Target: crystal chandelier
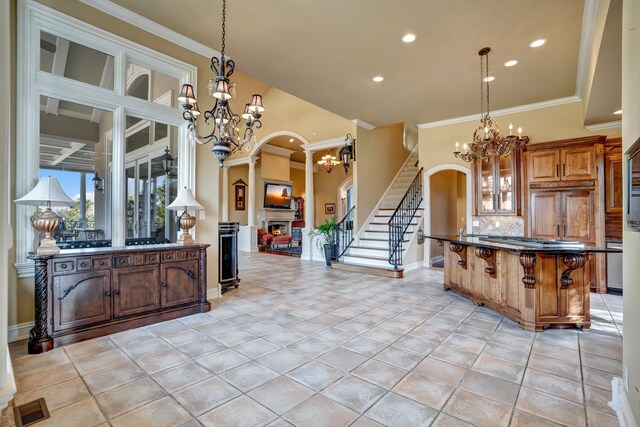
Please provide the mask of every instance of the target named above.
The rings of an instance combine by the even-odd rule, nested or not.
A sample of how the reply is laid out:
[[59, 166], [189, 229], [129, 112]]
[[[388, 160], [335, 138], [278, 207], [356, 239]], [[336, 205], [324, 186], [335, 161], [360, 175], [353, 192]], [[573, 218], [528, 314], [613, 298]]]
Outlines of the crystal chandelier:
[[337, 157], [331, 154], [331, 151], [329, 150], [326, 155], [323, 156], [317, 163], [322, 166], [324, 166], [327, 173], [331, 173], [335, 166], [339, 165], [341, 162], [337, 160]]
[[[500, 132], [499, 124], [491, 119], [490, 114], [490, 109], [489, 82], [494, 79], [489, 78], [489, 72], [488, 55], [490, 51], [490, 47], [486, 47], [477, 52], [480, 56], [481, 94], [481, 117], [480, 124], [473, 134], [473, 141], [470, 145], [464, 144], [461, 152], [457, 141], [454, 155], [464, 161], [474, 163], [479, 159], [488, 159], [492, 157], [496, 157], [505, 156], [513, 152], [516, 148], [529, 142], [528, 136], [522, 136], [522, 128], [518, 128], [518, 135], [513, 135], [513, 125], [509, 124], [509, 135], [504, 136]], [[484, 110], [486, 101], [486, 112]]]
[[[235, 61], [225, 58], [226, 14], [226, 0], [223, 0], [222, 15], [222, 45], [220, 58], [214, 56], [211, 60], [211, 68], [215, 75], [208, 83], [209, 95], [215, 98], [215, 103], [211, 110], [204, 111], [205, 124], [213, 121], [214, 127], [210, 134], [203, 137], [198, 134], [196, 128], [196, 119], [200, 114], [192, 85], [183, 84], [178, 100], [182, 103], [183, 113], [183, 118], [189, 122], [188, 130], [190, 139], [200, 144], [205, 144], [212, 142], [213, 147], [211, 151], [219, 161], [219, 166], [222, 167], [225, 159], [230, 155], [245, 147], [250, 150], [251, 146], [248, 143], [253, 136], [254, 127], [258, 130], [262, 125], [260, 118], [265, 110], [262, 103], [262, 97], [259, 93], [253, 95], [250, 103], [245, 104], [244, 112], [240, 115], [233, 112], [230, 107], [229, 102], [235, 95], [235, 83], [231, 82], [229, 78], [233, 73], [235, 68]], [[243, 118], [245, 122], [245, 127], [243, 133], [240, 129]]]

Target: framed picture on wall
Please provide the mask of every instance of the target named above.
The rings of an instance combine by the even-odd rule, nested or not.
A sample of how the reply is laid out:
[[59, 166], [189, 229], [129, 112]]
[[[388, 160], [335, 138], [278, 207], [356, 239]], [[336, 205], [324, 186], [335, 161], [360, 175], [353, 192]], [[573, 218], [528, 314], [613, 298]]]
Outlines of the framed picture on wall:
[[240, 211], [244, 211], [246, 208], [246, 183], [240, 179], [234, 183], [235, 189], [235, 210]]
[[335, 214], [336, 210], [336, 204], [334, 203], [326, 203], [325, 206], [325, 214]]

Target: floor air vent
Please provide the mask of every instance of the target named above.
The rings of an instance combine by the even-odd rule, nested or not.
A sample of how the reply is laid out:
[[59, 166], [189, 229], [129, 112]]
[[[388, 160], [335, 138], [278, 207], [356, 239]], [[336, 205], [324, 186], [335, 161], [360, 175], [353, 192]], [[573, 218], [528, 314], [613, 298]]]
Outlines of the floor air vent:
[[27, 427], [33, 425], [38, 422], [49, 418], [50, 416], [44, 399], [40, 397], [40, 399], [24, 404], [14, 408], [14, 412], [16, 427]]

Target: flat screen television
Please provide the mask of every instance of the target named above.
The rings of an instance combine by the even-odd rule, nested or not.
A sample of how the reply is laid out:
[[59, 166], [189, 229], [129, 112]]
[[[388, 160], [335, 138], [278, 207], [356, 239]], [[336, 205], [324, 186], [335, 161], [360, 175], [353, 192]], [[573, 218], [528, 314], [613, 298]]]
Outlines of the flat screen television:
[[292, 186], [288, 184], [265, 183], [264, 202], [264, 208], [290, 209], [291, 204], [291, 198]]

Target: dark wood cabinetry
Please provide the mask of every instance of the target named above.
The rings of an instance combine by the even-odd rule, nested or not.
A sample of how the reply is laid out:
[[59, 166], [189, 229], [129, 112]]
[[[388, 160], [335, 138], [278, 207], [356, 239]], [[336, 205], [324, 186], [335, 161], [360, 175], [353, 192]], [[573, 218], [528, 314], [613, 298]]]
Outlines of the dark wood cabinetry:
[[476, 215], [521, 215], [520, 190], [520, 149], [511, 154], [503, 157], [478, 160], [475, 164], [473, 169], [475, 186], [474, 191], [474, 210]]
[[[524, 153], [525, 175], [528, 179], [525, 186], [525, 199], [527, 216], [525, 224], [527, 236], [536, 238], [575, 241], [605, 247], [605, 159], [604, 152], [606, 136], [596, 136], [528, 145]], [[592, 291], [606, 292], [605, 257], [601, 255], [589, 255], [587, 259], [586, 270], [591, 272], [589, 276]]]
[[29, 353], [36, 353], [49, 350], [53, 347], [178, 317], [211, 310], [206, 297], [206, 249], [209, 245], [180, 246], [176, 245], [162, 245], [151, 250], [147, 248], [107, 248], [99, 250], [69, 250], [53, 256], [30, 256], [36, 263], [35, 299], [36, 325], [32, 331], [29, 343]]
[[622, 143], [621, 138], [615, 138], [606, 141], [605, 146], [605, 234], [607, 238], [614, 239], [622, 239], [622, 234], [623, 190], [623, 164]]

